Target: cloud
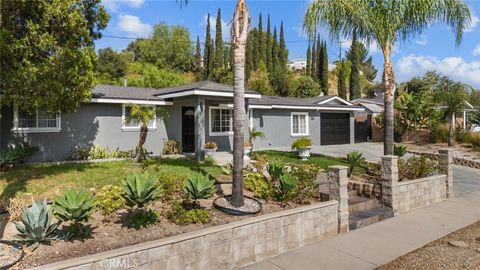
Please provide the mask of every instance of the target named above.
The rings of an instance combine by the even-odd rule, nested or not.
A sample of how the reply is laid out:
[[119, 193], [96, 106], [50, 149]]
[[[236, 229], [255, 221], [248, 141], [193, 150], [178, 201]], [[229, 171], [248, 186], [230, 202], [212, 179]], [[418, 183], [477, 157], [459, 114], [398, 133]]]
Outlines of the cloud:
[[474, 50], [473, 49], [473, 54], [476, 56], [480, 55], [480, 44], [477, 44]]
[[141, 22], [140, 18], [136, 16], [125, 14], [127, 15], [122, 15], [121, 13], [118, 17], [118, 25], [120, 30], [129, 34], [135, 37], [146, 37], [151, 33], [152, 29], [152, 25]]
[[144, 0], [102, 0], [102, 4], [104, 5], [106, 9], [113, 12], [117, 12], [119, 8], [121, 5], [125, 5], [132, 8], [139, 8], [143, 6], [144, 2]]
[[415, 41], [416, 44], [419, 45], [423, 46], [428, 44], [428, 40], [427, 36], [423, 35], [419, 35], [417, 39]]
[[308, 38], [308, 36], [306, 32], [302, 26], [296, 26], [292, 27], [292, 28], [298, 36], [304, 38]]
[[474, 31], [476, 27], [480, 21], [480, 18], [478, 17], [472, 12], [471, 17], [471, 22], [470, 26], [466, 29], [465, 28], [465, 32], [470, 32]]
[[[230, 40], [231, 36], [231, 29], [228, 23], [221, 19], [221, 24], [222, 36], [224, 40]], [[212, 16], [210, 16], [210, 27], [212, 38], [215, 38], [216, 26], [216, 17]], [[208, 13], [204, 15], [203, 26], [206, 27], [208, 17]]]
[[427, 71], [434, 70], [450, 77], [455, 80], [468, 83], [478, 88], [480, 87], [480, 61], [467, 61], [460, 57], [447, 57], [440, 59], [434, 56], [423, 56], [412, 54], [399, 58], [395, 68], [397, 72], [396, 75], [399, 82], [406, 81], [416, 76], [422, 76]]

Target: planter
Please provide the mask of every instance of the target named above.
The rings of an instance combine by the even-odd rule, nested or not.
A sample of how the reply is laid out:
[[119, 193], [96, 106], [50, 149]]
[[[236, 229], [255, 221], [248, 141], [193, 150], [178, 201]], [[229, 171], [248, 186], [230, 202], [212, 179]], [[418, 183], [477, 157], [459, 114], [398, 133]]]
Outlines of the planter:
[[308, 148], [298, 148], [297, 150], [298, 156], [302, 159], [300, 160], [307, 161], [310, 156], [311, 147], [306, 147]]
[[262, 209], [262, 206], [260, 202], [256, 199], [252, 197], [246, 196], [244, 196], [245, 204], [246, 205], [248, 204], [247, 201], [253, 204], [254, 205], [256, 205], [256, 209], [252, 210], [247, 210], [237, 209], [219, 204], [219, 200], [226, 200], [228, 201], [231, 196], [232, 195], [227, 195], [225, 196], [216, 198], [213, 202], [214, 207], [219, 210], [225, 213], [232, 215], [240, 216], [243, 215], [251, 215], [259, 213]]
[[217, 150], [217, 148], [213, 148], [215, 149], [205, 149], [203, 150], [205, 155], [206, 156], [210, 157], [213, 156], [213, 152], [214, 154]]
[[252, 147], [244, 147], [244, 159], [249, 160], [250, 158], [250, 157], [252, 151]]

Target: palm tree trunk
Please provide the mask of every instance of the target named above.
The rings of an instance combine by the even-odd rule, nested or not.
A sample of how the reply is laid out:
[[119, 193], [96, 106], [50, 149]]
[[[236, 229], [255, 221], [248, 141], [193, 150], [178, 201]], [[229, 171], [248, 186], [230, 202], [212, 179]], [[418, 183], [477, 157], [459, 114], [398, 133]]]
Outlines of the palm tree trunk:
[[244, 145], [245, 103], [244, 95], [245, 85], [245, 48], [249, 19], [248, 11], [244, 0], [238, 0], [236, 8], [234, 13], [232, 25], [232, 42], [234, 57], [233, 61], [234, 81], [234, 98], [233, 121], [233, 129], [234, 133], [233, 146], [233, 183], [231, 204], [236, 207], [240, 207], [244, 205], [243, 190], [243, 167]]
[[140, 129], [140, 135], [138, 145], [136, 149], [135, 157], [134, 158], [135, 162], [140, 162], [144, 160], [145, 159], [143, 146], [144, 146], [148, 132], [148, 127], [146, 127], [142, 125]]
[[453, 113], [449, 122], [450, 122], [449, 130], [448, 145], [449, 147], [453, 146], [454, 136], [455, 131], [454, 128], [454, 123], [455, 117]]
[[384, 97], [385, 113], [384, 134], [384, 155], [393, 155], [394, 139], [394, 108], [395, 80], [395, 76], [393, 71], [393, 67], [391, 61], [391, 47], [389, 44], [383, 51], [384, 55], [384, 71], [383, 75]]

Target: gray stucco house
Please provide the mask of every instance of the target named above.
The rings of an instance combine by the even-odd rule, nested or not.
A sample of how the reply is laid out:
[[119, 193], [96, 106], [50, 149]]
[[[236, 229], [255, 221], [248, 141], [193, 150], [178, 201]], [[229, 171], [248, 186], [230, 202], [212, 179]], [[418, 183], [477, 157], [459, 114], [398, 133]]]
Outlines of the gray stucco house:
[[[156, 155], [161, 154], [165, 140], [174, 139], [181, 143], [184, 152], [194, 152], [197, 156], [201, 156], [204, 143], [211, 140], [218, 143], [220, 151], [231, 151], [233, 139], [232, 119], [233, 99], [233, 86], [208, 81], [204, 81], [180, 86], [161, 89], [98, 85], [93, 89], [91, 102], [83, 104], [76, 112], [68, 114], [57, 113], [53, 114], [40, 110], [32, 115], [18, 110], [15, 106], [1, 108], [0, 135], [0, 144], [2, 148], [12, 144], [27, 143], [38, 146], [40, 150], [32, 157], [32, 161], [62, 161], [74, 148], [97, 145], [124, 150], [135, 149], [139, 134], [139, 126], [135, 123], [126, 124], [124, 120], [129, 112], [129, 104], [142, 104], [165, 107], [169, 114], [168, 120], [162, 119], [159, 115], [150, 125], [146, 145], [147, 149]], [[264, 132], [266, 138], [255, 142], [256, 149], [283, 146], [288, 146], [298, 137], [309, 136], [316, 145], [354, 143], [354, 113], [364, 109], [335, 96], [322, 96], [310, 98], [300, 98], [263, 96], [256, 92], [246, 90], [246, 135], [250, 127], [254, 127]]]

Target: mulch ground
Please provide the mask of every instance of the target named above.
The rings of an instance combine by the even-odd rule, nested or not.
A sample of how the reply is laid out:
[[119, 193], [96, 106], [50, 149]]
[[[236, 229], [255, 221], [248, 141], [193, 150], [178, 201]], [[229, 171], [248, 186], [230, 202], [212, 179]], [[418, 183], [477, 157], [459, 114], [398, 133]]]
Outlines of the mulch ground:
[[[480, 269], [480, 221], [452, 233], [398, 258], [389, 263], [377, 268], [378, 270], [421, 269]], [[466, 243], [466, 247], [460, 247], [450, 244], [451, 241], [458, 241]]]

